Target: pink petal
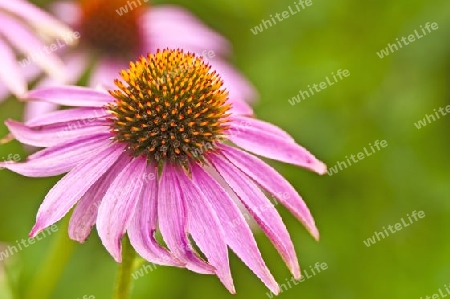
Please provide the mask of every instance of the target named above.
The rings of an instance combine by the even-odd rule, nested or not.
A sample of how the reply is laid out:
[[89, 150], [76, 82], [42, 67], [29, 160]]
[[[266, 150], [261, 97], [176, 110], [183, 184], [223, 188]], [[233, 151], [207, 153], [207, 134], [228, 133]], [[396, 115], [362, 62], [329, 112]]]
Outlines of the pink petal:
[[11, 120], [7, 120], [5, 123], [8, 128], [14, 137], [22, 143], [37, 147], [50, 147], [59, 144], [75, 140], [81, 136], [85, 136], [105, 133], [109, 133], [108, 122], [106, 121], [97, 120], [90, 122], [78, 121], [63, 123], [55, 125], [39, 127], [28, 127], [21, 123]]
[[[3, 67], [0, 72], [4, 72], [3, 75], [6, 79], [11, 81], [8, 85], [7, 87], [0, 74], [0, 102], [6, 99], [4, 98], [9, 96], [11, 92], [16, 93], [16, 96], [22, 96], [27, 90], [27, 83], [35, 80], [38, 76], [42, 74], [42, 70], [35, 65], [31, 64], [24, 66], [20, 71], [18, 68], [17, 62], [13, 52], [9, 55], [4, 53], [0, 55], [0, 63]], [[24, 84], [16, 91], [14, 91], [14, 87], [10, 87], [11, 82], [14, 84]], [[9, 47], [9, 45], [4, 44], [2, 40], [0, 40], [0, 47], [5, 46], [11, 51], [12, 51]], [[1, 22], [1, 14], [0, 16], [0, 24]], [[11, 65], [15, 70], [11, 69]], [[18, 72], [16, 74], [13, 72]], [[0, 52], [2, 51], [0, 48]]]
[[220, 59], [211, 59], [210, 63], [212, 67], [212, 70], [216, 70], [224, 82], [224, 87], [229, 93], [229, 99], [232, 103], [241, 101], [248, 102], [254, 102], [258, 96], [258, 95], [253, 85], [237, 70], [233, 66], [227, 62]]
[[279, 138], [285, 139], [286, 141], [290, 141], [295, 142], [291, 135], [290, 135], [282, 129], [267, 122], [259, 120], [254, 118], [237, 115], [232, 115], [230, 118], [234, 124], [233, 128], [239, 127], [239, 131], [245, 136], [247, 127], [251, 127], [255, 130], [258, 130], [269, 133]]
[[[5, 84], [7, 88], [17, 96], [24, 94], [27, 90], [27, 83], [21, 73], [16, 61], [16, 56], [7, 44], [0, 39], [0, 60], [1, 64], [0, 71], [0, 81]], [[0, 16], [0, 23], [2, 19], [2, 16]]]
[[4, 102], [10, 94], [10, 90], [6, 87], [1, 78], [0, 79], [0, 104]]
[[225, 233], [212, 206], [200, 190], [186, 175], [182, 170], [178, 170], [178, 176], [180, 187], [182, 190], [188, 213], [189, 232], [197, 245], [207, 258], [209, 263], [216, 269], [216, 273], [221, 281], [230, 292], [234, 294], [235, 290], [230, 270], [227, 245], [225, 241]]
[[133, 217], [143, 189], [143, 181], [137, 178], [143, 177], [147, 161], [142, 158], [134, 158], [122, 170], [113, 181], [100, 204], [97, 220], [97, 230], [100, 238], [103, 244], [117, 262], [121, 262], [122, 258], [121, 253], [121, 240], [127, 229]]
[[185, 263], [187, 268], [193, 271], [204, 274], [213, 274], [215, 269], [200, 259], [193, 250], [187, 236], [187, 214], [185, 204], [183, 201], [181, 191], [177, 177], [177, 173], [173, 166], [167, 164], [164, 168], [162, 174], [159, 184], [158, 193], [158, 204], [159, 226], [162, 236], [171, 252], [175, 258]]
[[38, 38], [34, 32], [28, 30], [26, 26], [16, 20], [15, 18], [3, 15], [1, 17], [2, 26], [0, 26], [0, 33], [16, 48], [25, 55], [24, 61], [33, 62], [37, 64], [54, 78], [59, 79], [64, 83], [64, 66], [61, 60], [52, 52], [44, 52], [41, 50], [49, 47], [46, 44]]
[[66, 86], [62, 87], [48, 87], [31, 91], [24, 96], [24, 99], [31, 100], [54, 103], [67, 106], [84, 107], [103, 107], [108, 104], [114, 102], [114, 98], [108, 94], [85, 87], [71, 86]]
[[82, 161], [70, 172], [59, 181], [49, 192], [45, 198], [38, 211], [36, 223], [30, 233], [30, 237], [35, 237], [40, 231], [61, 219], [78, 201], [93, 184], [112, 166], [123, 151], [122, 147], [118, 145], [111, 146], [109, 141], [99, 142], [99, 152], [95, 154], [95, 158], [86, 161]]
[[257, 246], [256, 242], [246, 221], [236, 204], [222, 187], [207, 173], [199, 166], [192, 164], [192, 170], [194, 183], [199, 186], [204, 194], [204, 198], [212, 205], [218, 216], [221, 225], [226, 233], [224, 236], [225, 240], [230, 247], [239, 257], [261, 280], [273, 293], [279, 294], [279, 287], [266, 265]]
[[[66, 76], [65, 84], [70, 85], [68, 84], [76, 85], [85, 70], [87, 69], [89, 61], [88, 57], [82, 52], [77, 52], [74, 54], [70, 54], [65, 60], [66, 65], [65, 68], [66, 73], [65, 78]], [[25, 108], [25, 114], [24, 119], [29, 120], [34, 118], [49, 119], [45, 114], [54, 111], [58, 108], [57, 104], [53, 103], [37, 101], [29, 101]], [[46, 77], [42, 79], [34, 89], [49, 88], [62, 85], [60, 83], [50, 77]]]
[[[326, 173], [326, 165], [313, 156], [309, 151], [292, 141], [282, 137], [274, 135], [274, 128], [270, 124], [265, 131], [264, 128], [264, 124], [259, 121], [257, 126], [247, 126], [245, 129], [245, 134], [230, 134], [229, 139], [238, 146], [257, 155], [306, 168], [321, 174]], [[231, 132], [242, 130], [242, 126], [237, 121], [231, 121], [229, 124]], [[251, 121], [249, 118], [249, 122], [256, 123]]]
[[216, 155], [209, 155], [208, 158], [220, 174], [238, 196], [245, 206], [251, 213], [262, 229], [269, 238], [281, 255], [294, 277], [298, 280], [301, 276], [297, 258], [292, 241], [286, 228], [279, 214], [272, 204], [255, 184], [254, 184], [237, 168], [229, 162], [225, 160], [221, 157]]
[[81, 8], [79, 4], [73, 1], [60, 0], [51, 4], [49, 10], [55, 15], [58, 20], [60, 20], [72, 28], [77, 26], [82, 16]]
[[[89, 67], [90, 62], [90, 58], [88, 54], [82, 51], [77, 51], [64, 56], [65, 70], [65, 79], [64, 83], [67, 85], [77, 85], [76, 83], [78, 82]], [[61, 85], [61, 80], [55, 80], [50, 77], [48, 77], [43, 80], [39, 82], [35, 89], [47, 88], [52, 87], [56, 87]]]
[[27, 1], [21, 0], [15, 0], [13, 1], [0, 1], [0, 9], [4, 9], [9, 11], [16, 15], [21, 17], [29, 22], [33, 23], [35, 26], [40, 28], [44, 31], [55, 36], [58, 36], [63, 38], [67, 36], [71, 31], [70, 29], [42, 10], [36, 6], [32, 4]]
[[148, 38], [146, 46], [146, 50], [153, 52], [159, 48], [182, 48], [192, 52], [212, 51], [217, 55], [230, 52], [230, 46], [227, 40], [209, 28], [193, 15], [186, 10], [174, 5], [158, 5], [157, 7], [153, 7], [147, 11], [143, 16], [143, 22], [145, 31]]
[[232, 106], [230, 110], [233, 116], [238, 115], [244, 115], [251, 116], [255, 113], [253, 113], [253, 109], [245, 102], [241, 101], [234, 101], [233, 103], [232, 101]]
[[69, 223], [69, 237], [81, 243], [85, 242], [97, 220], [98, 211], [101, 201], [110, 187], [112, 182], [129, 162], [126, 158], [127, 154], [125, 153], [120, 156], [115, 164], [94, 184], [91, 187], [83, 196], [75, 207]]
[[99, 148], [99, 143], [105, 140], [109, 140], [109, 134], [102, 134], [98, 135], [83, 137], [76, 140], [42, 150], [39, 152], [28, 157], [27, 161], [22, 163], [0, 162], [0, 166], [25, 176], [32, 177], [46, 177], [59, 175], [68, 172], [73, 169], [76, 165], [92, 156], [92, 152]]
[[[25, 107], [24, 116], [24, 120], [27, 121], [34, 118], [42, 120], [44, 122], [51, 122], [51, 118], [46, 115], [51, 115], [50, 113], [58, 109], [59, 106], [57, 104], [44, 102], [39, 102], [29, 101], [31, 102], [26, 103]], [[25, 124], [28, 125], [28, 122]]]
[[271, 167], [256, 157], [237, 149], [224, 145], [222, 145], [220, 149], [222, 155], [224, 155], [232, 163], [256, 182], [267, 191], [273, 195], [302, 222], [316, 240], [319, 240], [319, 233], [314, 220], [306, 204], [293, 187], [276, 171]]
[[93, 87], [95, 88], [99, 86], [104, 86], [112, 88], [110, 89], [115, 89], [114, 80], [120, 77], [119, 73], [123, 69], [128, 69], [129, 65], [125, 61], [109, 58], [101, 58], [98, 62], [92, 69], [90, 78], [89, 82], [89, 86]]
[[[31, 127], [43, 126], [50, 125], [67, 122], [72, 122], [78, 120], [84, 120], [87, 122], [91, 122], [99, 118], [102, 118], [110, 114], [108, 112], [105, 108], [75, 108], [71, 109], [61, 110], [47, 113], [43, 115], [38, 116], [28, 121], [25, 125]], [[46, 103], [38, 103], [41, 104], [48, 104]], [[35, 103], [32, 102], [28, 104]]]
[[154, 166], [148, 166], [144, 176], [135, 179], [144, 181], [144, 189], [142, 193], [136, 210], [137, 210], [128, 229], [128, 234], [132, 245], [135, 249], [142, 257], [151, 262], [157, 264], [173, 266], [185, 266], [185, 264], [175, 259], [159, 244], [155, 238], [158, 222], [157, 207], [158, 185], [158, 177], [157, 168]]

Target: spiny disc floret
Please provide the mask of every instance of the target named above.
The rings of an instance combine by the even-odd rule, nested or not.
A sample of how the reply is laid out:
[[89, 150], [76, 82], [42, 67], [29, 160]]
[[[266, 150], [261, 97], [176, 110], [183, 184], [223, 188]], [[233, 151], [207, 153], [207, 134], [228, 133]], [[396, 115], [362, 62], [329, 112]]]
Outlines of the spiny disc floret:
[[116, 99], [115, 103], [110, 105], [109, 109], [113, 115], [111, 128], [116, 140], [127, 144], [127, 148], [133, 156], [145, 155], [150, 162], [171, 161], [186, 166], [189, 160], [202, 161], [204, 152], [213, 150], [216, 143], [226, 129], [227, 115], [230, 106], [227, 102], [228, 93], [222, 88], [223, 83], [216, 72], [200, 58], [190, 53], [185, 53], [181, 50], [171, 50], [167, 49], [147, 56], [134, 63], [130, 62], [130, 69], [121, 71], [121, 77], [126, 84], [119, 80], [114, 81], [119, 90], [109, 91]]

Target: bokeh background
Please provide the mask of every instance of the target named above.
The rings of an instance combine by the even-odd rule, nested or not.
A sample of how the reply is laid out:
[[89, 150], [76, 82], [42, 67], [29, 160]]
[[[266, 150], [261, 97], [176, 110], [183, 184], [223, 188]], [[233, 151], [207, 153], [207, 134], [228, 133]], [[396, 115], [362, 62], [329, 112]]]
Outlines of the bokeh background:
[[[376, 140], [387, 140], [388, 146], [375, 154], [336, 174], [321, 177], [298, 168], [278, 163], [272, 163], [303, 195], [314, 215], [321, 232], [321, 242], [315, 242], [298, 221], [282, 207], [277, 205], [293, 238], [302, 267], [306, 269], [318, 262], [328, 264], [328, 269], [280, 294], [280, 298], [327, 298], [331, 299], [376, 298], [417, 298], [430, 296], [450, 282], [450, 129], [450, 116], [445, 116], [419, 130], [413, 124], [439, 108], [450, 104], [450, 2], [446, 0], [312, 1], [313, 5], [257, 35], [249, 30], [274, 13], [285, 11], [295, 1], [283, 0], [198, 0], [184, 1], [169, 1], [187, 7], [210, 26], [229, 38], [234, 47], [233, 62], [253, 83], [261, 95], [254, 107], [258, 116], [283, 128], [330, 166], [352, 154], [356, 154]], [[54, 290], [49, 298], [110, 298], [117, 265], [101, 245], [96, 233], [83, 245], [69, 242], [57, 253], [51, 248], [58, 238], [68, 238], [63, 223], [58, 223], [58, 231], [1, 263], [0, 280], [0, 298], [29, 297], [44, 299], [43, 294], [29, 292], [54, 285]], [[183, 269], [160, 267], [136, 280], [132, 298], [217, 298], [269, 298], [267, 288], [232, 254], [231, 263], [238, 295], [230, 295], [215, 277], [195, 274]], [[4, 246], [25, 238], [32, 227], [39, 204], [48, 190], [59, 179], [26, 179], [2, 169], [0, 173], [0, 240]], [[438, 22], [439, 29], [382, 59], [375, 54], [397, 38], [408, 35], [428, 22]], [[337, 69], [348, 69], [351, 76], [293, 106], [287, 101], [311, 84], [319, 83]], [[277, 280], [284, 284], [291, 275], [266, 237], [260, 232], [255, 233], [263, 255]], [[424, 212], [426, 217], [369, 247], [362, 242], [384, 227], [399, 222], [414, 210]], [[8, 118], [21, 119], [22, 105], [12, 98], [0, 107], [0, 121]], [[16, 141], [0, 147], [0, 158], [14, 153], [26, 158], [26, 152]], [[0, 136], [8, 134], [4, 125], [0, 125]], [[35, 1], [44, 7], [52, 1]], [[152, 6], [170, 2], [153, 1]]]

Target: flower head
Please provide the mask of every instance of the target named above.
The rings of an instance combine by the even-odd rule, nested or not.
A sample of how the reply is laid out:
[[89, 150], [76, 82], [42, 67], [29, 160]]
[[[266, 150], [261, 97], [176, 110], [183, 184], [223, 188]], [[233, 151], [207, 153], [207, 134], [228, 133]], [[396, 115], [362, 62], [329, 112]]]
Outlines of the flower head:
[[[232, 249], [253, 272], [276, 294], [279, 288], [261, 256], [248, 224], [233, 198], [238, 198], [270, 239], [295, 277], [300, 279], [300, 271], [295, 251], [288, 232], [273, 204], [268, 200], [263, 191], [272, 194], [302, 222], [316, 239], [320, 236], [307, 206], [291, 185], [276, 171], [253, 154], [297, 165], [322, 174], [326, 171], [325, 165], [296, 143], [286, 132], [268, 123], [254, 119], [248, 112], [250, 108], [230, 105], [220, 77], [202, 59], [179, 50], [163, 50], [130, 64], [130, 69], [121, 72], [122, 80], [115, 82], [119, 89], [107, 93], [79, 87], [58, 87], [32, 91], [27, 95], [28, 99], [80, 107], [51, 113], [22, 124], [12, 121], [6, 123], [14, 137], [23, 143], [47, 148], [32, 155], [23, 163], [0, 163], [0, 167], [4, 167], [23, 175], [32, 177], [53, 176], [68, 172], [48, 193], [40, 208], [30, 236], [34, 236], [63, 217], [75, 205], [69, 228], [69, 234], [72, 239], [84, 242], [95, 224], [104, 245], [117, 262], [121, 262], [121, 238], [127, 233], [133, 246], [141, 256], [153, 263], [183, 267], [199, 273], [216, 274], [230, 292], [235, 292], [228, 261], [228, 247]], [[167, 250], [155, 237], [157, 230], [162, 234]], [[205, 256], [206, 260], [195, 250], [189, 235]]]
[[108, 107], [114, 117], [112, 121], [112, 131], [115, 140], [124, 143], [132, 156], [145, 156], [149, 162], [159, 163], [167, 161], [188, 167], [189, 159], [197, 161], [203, 160], [203, 156], [192, 156], [195, 152], [206, 144], [215, 145], [218, 137], [224, 134], [225, 126], [230, 106], [227, 102], [227, 92], [222, 88], [223, 83], [216, 72], [210, 72], [210, 66], [194, 55], [181, 52], [163, 51], [142, 59], [131, 65], [130, 70], [120, 72], [125, 84], [118, 80], [114, 81], [119, 89], [110, 93], [117, 100]]
[[[204, 56], [224, 80], [228, 92], [230, 101], [245, 101], [250, 102], [256, 98], [256, 93], [252, 85], [236, 70], [226, 62], [226, 57], [230, 51], [230, 46], [228, 41], [206, 26], [193, 15], [180, 7], [169, 5], [153, 5], [149, 7], [145, 1], [112, 0], [81, 0], [69, 2], [57, 3], [52, 8], [56, 16], [80, 33], [79, 46], [70, 48], [62, 55], [67, 65], [66, 72], [69, 84], [76, 84], [85, 71], [90, 70], [89, 77], [87, 85], [96, 88], [100, 85], [111, 88], [116, 75], [119, 71], [127, 67], [129, 61], [135, 58], [148, 53], [152, 53], [161, 48], [179, 48]], [[56, 109], [55, 105], [51, 105], [40, 103], [32, 103], [27, 107], [26, 120], [45, 111], [50, 111]], [[60, 85], [47, 80], [38, 85], [42, 87]]]
[[[61, 80], [64, 75], [64, 67], [61, 61], [52, 52], [40, 53], [49, 46], [46, 44], [51, 39], [64, 38], [71, 32], [70, 29], [34, 5], [24, 0], [16, 0], [12, 1], [0, 1], [0, 36], [0, 62], [2, 66], [0, 69], [0, 102], [11, 92], [17, 95], [21, 95], [27, 91], [27, 81], [35, 77], [40, 73], [40, 69], [44, 70], [56, 80]], [[34, 59], [39, 68], [31, 67], [28, 65], [31, 59]], [[19, 61], [20, 55], [24, 57], [22, 61]]]

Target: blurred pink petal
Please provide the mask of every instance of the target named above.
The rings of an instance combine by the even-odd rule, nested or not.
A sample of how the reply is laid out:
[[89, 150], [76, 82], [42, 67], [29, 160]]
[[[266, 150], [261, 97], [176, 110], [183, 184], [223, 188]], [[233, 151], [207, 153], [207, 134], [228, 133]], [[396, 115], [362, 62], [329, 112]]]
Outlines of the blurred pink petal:
[[[114, 85], [114, 79], [119, 78], [119, 72], [128, 67], [130, 53], [120, 53], [108, 46], [113, 32], [117, 38], [121, 36], [128, 36], [127, 45], [121, 45], [122, 39], [116, 41], [117, 49], [138, 49], [131, 54], [133, 59], [155, 52], [159, 49], [172, 48], [178, 48], [202, 55], [225, 80], [225, 86], [229, 92], [231, 102], [236, 102], [235, 109], [243, 114], [251, 114], [245, 105], [239, 105], [240, 101], [252, 102], [256, 99], [257, 94], [253, 86], [248, 80], [226, 61], [226, 56], [231, 53], [230, 43], [222, 36], [208, 27], [186, 9], [173, 5], [154, 5], [149, 8], [144, 4], [120, 17], [117, 12], [120, 8], [120, 2], [124, 7], [128, 7], [127, 1], [115, 1], [114, 5], [103, 0], [93, 0], [87, 4], [66, 1], [52, 5], [53, 13], [64, 22], [80, 32], [81, 36], [80, 46], [61, 52], [65, 62], [70, 64], [70, 55], [81, 54], [88, 58], [84, 61], [97, 60], [92, 67], [88, 83], [93, 88], [100, 86], [108, 89]], [[96, 16], [95, 21], [99, 26], [89, 27], [89, 32], [83, 32], [84, 24], [93, 20], [87, 18], [87, 14]], [[70, 66], [66, 69], [68, 81], [75, 82], [72, 77], [75, 75]], [[32, 109], [42, 110], [32, 106], [27, 112], [26, 119], [36, 116]], [[124, 28], [134, 28], [133, 21], [138, 24], [137, 30]], [[84, 64], [84, 70], [91, 69], [88, 65]], [[95, 39], [95, 44], [88, 39]], [[43, 110], [52, 108], [48, 105]]]
[[[0, 79], [6, 86], [12, 92], [17, 95], [20, 95], [25, 93], [27, 89], [27, 84], [25, 80], [22, 76], [19, 67], [15, 61], [15, 56], [13, 52], [6, 43], [4, 43], [0, 38], [0, 61], [2, 66], [0, 69]], [[1, 22], [1, 16], [0, 19]]]
[[226, 39], [210, 29], [198, 19], [188, 11], [180, 7], [173, 5], [159, 5], [147, 10], [143, 17], [143, 26], [146, 33], [146, 47], [149, 52], [154, 52], [158, 49], [167, 48], [180, 48], [193, 51], [204, 51], [202, 50], [213, 51], [216, 55], [229, 54], [231, 46]]

